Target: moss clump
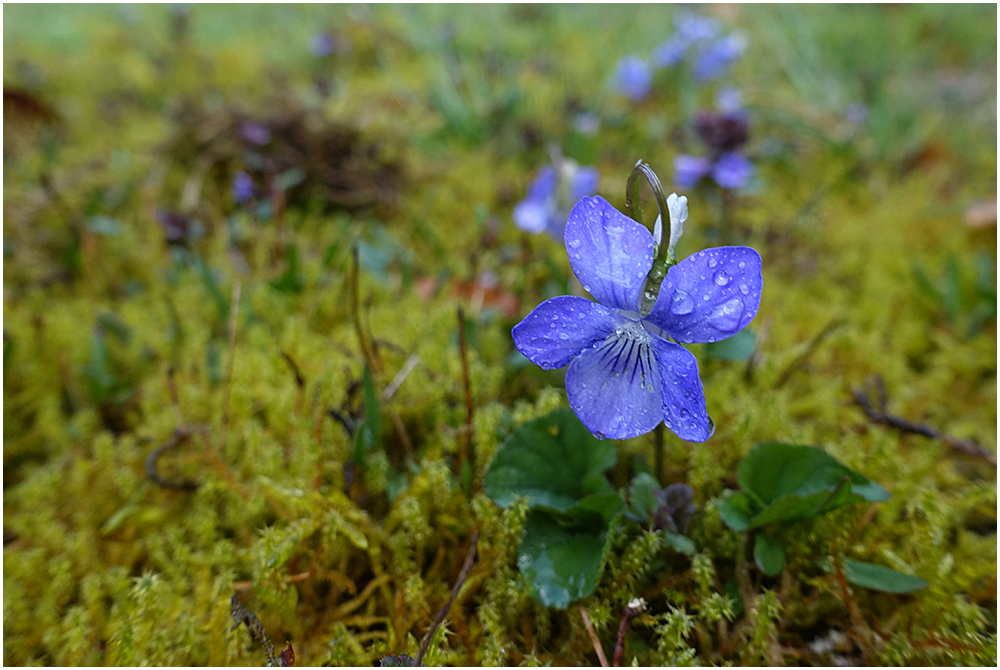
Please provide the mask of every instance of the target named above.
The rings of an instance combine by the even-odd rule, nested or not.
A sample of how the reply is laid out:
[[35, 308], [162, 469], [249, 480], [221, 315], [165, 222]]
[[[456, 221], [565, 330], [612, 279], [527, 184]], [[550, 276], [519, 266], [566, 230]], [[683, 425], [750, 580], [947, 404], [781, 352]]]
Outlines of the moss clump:
[[[694, 148], [685, 119], [713, 103], [714, 85], [691, 88], [676, 71], [659, 70], [650, 99], [636, 104], [608, 93], [606, 80], [625, 51], [648, 53], [668, 35], [673, 8], [539, 7], [206, 7], [20, 7], [4, 12], [4, 663], [12, 665], [252, 665], [266, 662], [260, 645], [231, 619], [233, 593], [253, 611], [279, 651], [291, 642], [298, 665], [369, 665], [386, 655], [415, 654], [457, 581], [477, 529], [477, 558], [430, 643], [427, 664], [580, 665], [598, 660], [576, 604], [557, 612], [534, 601], [516, 563], [527, 507], [498, 508], [481, 491], [482, 476], [507, 433], [565, 404], [561, 372], [536, 369], [513, 351], [509, 329], [542, 299], [573, 290], [562, 244], [516, 230], [509, 214], [554, 145], [603, 174], [599, 192], [618, 206], [628, 169], [642, 157], [667, 181], [673, 158]], [[624, 604], [642, 596], [651, 607], [628, 628], [624, 659], [642, 664], [989, 664], [996, 659], [996, 469], [940, 441], [870, 423], [850, 393], [876, 374], [884, 381], [890, 412], [996, 452], [995, 225], [965, 225], [968, 205], [996, 196], [995, 7], [706, 9], [750, 38], [748, 51], [724, 81], [743, 89], [758, 179], [752, 189], [726, 196], [703, 186], [689, 192], [692, 218], [678, 252], [683, 257], [728, 236], [760, 250], [765, 286], [751, 359], [726, 362], [695, 346], [716, 434], [703, 445], [667, 439], [664, 484], [685, 482], [695, 490], [691, 558], [624, 518], [613, 520], [596, 591], [581, 601], [606, 651], [613, 648]], [[785, 573], [773, 580], [757, 572], [744, 538], [723, 526], [717, 505], [752, 445], [767, 440], [816, 445], [892, 492], [885, 504], [849, 506], [787, 531]], [[925, 578], [930, 586], [915, 597], [842, 586], [821, 564], [837, 557], [873, 562]], [[622, 442], [610, 481], [620, 491], [653, 461], [653, 435]], [[237, 203], [230, 179], [240, 169], [253, 176], [254, 198]], [[323, 57], [309, 52], [309, 38], [326, 31], [338, 48]], [[866, 103], [869, 120], [852, 126], [843, 112], [854, 99]], [[578, 111], [600, 120], [593, 136], [573, 123]]]

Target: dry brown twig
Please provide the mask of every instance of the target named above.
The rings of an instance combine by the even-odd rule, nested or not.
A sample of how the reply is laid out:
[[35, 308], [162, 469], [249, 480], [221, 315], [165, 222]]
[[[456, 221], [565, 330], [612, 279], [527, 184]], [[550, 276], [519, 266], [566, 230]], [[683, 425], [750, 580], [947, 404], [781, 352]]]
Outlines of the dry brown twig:
[[930, 426], [913, 422], [890, 414], [886, 411], [888, 399], [884, 381], [880, 375], [874, 375], [868, 379], [864, 388], [851, 390], [855, 402], [872, 421], [901, 431], [940, 440], [950, 447], [975, 458], [980, 458], [997, 468], [997, 455], [970, 441], [948, 435]]

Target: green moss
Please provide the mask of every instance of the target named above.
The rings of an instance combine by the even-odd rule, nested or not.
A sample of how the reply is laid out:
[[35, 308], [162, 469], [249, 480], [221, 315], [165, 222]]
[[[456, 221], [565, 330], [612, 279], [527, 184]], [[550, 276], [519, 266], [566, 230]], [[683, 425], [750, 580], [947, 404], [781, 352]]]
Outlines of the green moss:
[[[234, 591], [246, 598], [279, 649], [290, 640], [299, 665], [369, 665], [388, 654], [415, 653], [458, 578], [474, 530], [479, 530], [477, 559], [424, 660], [432, 664], [579, 665], [597, 660], [577, 608], [551, 612], [534, 601], [516, 563], [527, 507], [498, 508], [480, 491], [482, 475], [510, 429], [567, 404], [560, 371], [544, 372], [514, 357], [509, 328], [541, 300], [574, 289], [562, 244], [515, 230], [509, 215], [553, 144], [602, 172], [600, 193], [619, 206], [625, 174], [641, 157], [667, 181], [675, 156], [696, 150], [681, 123], [688, 113], [670, 71], [659, 72], [654, 97], [638, 106], [608, 93], [605, 83], [620, 55], [648, 52], [667, 36], [674, 9], [642, 5], [611, 15], [601, 7], [309, 7], [205, 7], [162, 7], [15, 7], [5, 13], [4, 321], [4, 662], [11, 665], [251, 665], [264, 663], [263, 652], [243, 627], [233, 631], [229, 603]], [[873, 374], [885, 380], [889, 412], [996, 451], [996, 314], [973, 330], [977, 266], [995, 283], [995, 227], [971, 229], [962, 222], [968, 204], [996, 196], [995, 7], [943, 11], [929, 7], [707, 9], [751, 38], [731, 78], [746, 97], [759, 186], [734, 196], [732, 233], [764, 258], [764, 290], [751, 363], [710, 360], [695, 346], [715, 435], [703, 445], [667, 438], [665, 482], [692, 485], [697, 509], [687, 533], [698, 549], [689, 559], [630, 521], [613, 522], [596, 592], [582, 602], [609, 653], [625, 602], [642, 595], [652, 607], [630, 627], [625, 662], [672, 665], [826, 663], [809, 645], [832, 631], [871, 641], [858, 663], [988, 665], [996, 659], [996, 469], [935, 440], [871, 424], [850, 397]], [[753, 444], [770, 440], [816, 445], [891, 491], [886, 503], [851, 506], [785, 530], [786, 574], [772, 581], [757, 574], [741, 537], [721, 524], [717, 505]], [[234, 205], [229, 189], [235, 169], [254, 169], [252, 148], [231, 136], [244, 118], [269, 123], [279, 145], [283, 123], [303, 136], [302, 169], [331, 170], [336, 127], [354, 131], [350, 167], [335, 168], [360, 204], [332, 205], [342, 192], [288, 189], [281, 214]], [[930, 586], [915, 597], [842, 587], [819, 563], [833, 556], [872, 562], [925, 578]], [[691, 218], [680, 255], [719, 243], [717, 193], [691, 190]], [[379, 405], [382, 438], [356, 463], [354, 432], [368, 414], [360, 384], [367, 366]], [[654, 459], [652, 435], [619, 443], [616, 489]], [[940, 280], [953, 262], [960, 272], [955, 301], [929, 296], [913, 269]], [[350, 38], [351, 49], [323, 60], [309, 54], [308, 39], [319, 30]], [[188, 216], [194, 231], [182, 247], [165, 240], [158, 211]], [[147, 477], [149, 455], [170, 444], [155, 463], [162, 480], [197, 482], [194, 492], [161, 488]], [[601, 131], [591, 138], [571, 129], [576, 110], [597, 112]], [[869, 105], [869, 122], [849, 129], [842, 110], [855, 99]], [[363, 187], [391, 164], [402, 168], [374, 198]], [[291, 247], [298, 253], [299, 284], [282, 286]], [[364, 247], [354, 312], [351, 248]], [[469, 436], [463, 369], [467, 365], [474, 412]], [[685, 92], [693, 104], [714, 105], [708, 87]], [[465, 312], [466, 358], [459, 351], [457, 307]], [[495, 293], [474, 285], [485, 270], [496, 278]], [[357, 324], [376, 353], [367, 361]], [[468, 439], [471, 470], [459, 462]], [[38, 105], [16, 106], [11, 91]]]

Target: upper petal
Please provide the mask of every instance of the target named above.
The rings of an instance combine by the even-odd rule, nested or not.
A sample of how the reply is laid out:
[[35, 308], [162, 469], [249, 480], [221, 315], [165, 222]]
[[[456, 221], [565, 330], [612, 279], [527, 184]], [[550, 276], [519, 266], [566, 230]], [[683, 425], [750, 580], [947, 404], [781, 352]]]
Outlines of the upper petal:
[[512, 335], [516, 348], [531, 361], [544, 369], [556, 369], [566, 365], [584, 350], [606, 339], [623, 318], [605, 307], [581, 297], [571, 296], [561, 296], [544, 301], [513, 328]]
[[708, 416], [703, 388], [698, 372], [697, 361], [693, 354], [680, 345], [653, 335], [651, 345], [654, 351], [661, 379], [662, 409], [662, 417], [667, 427], [684, 440], [702, 442], [708, 439], [714, 432], [714, 427]]
[[618, 211], [600, 196], [582, 198], [570, 212], [564, 237], [571, 266], [586, 290], [605, 306], [626, 310], [637, 310], [640, 292], [653, 261], [653, 239], [648, 229]]
[[[570, 405], [581, 421], [596, 437], [603, 438], [624, 439], [644, 434], [652, 430], [663, 418], [660, 372], [648, 336], [637, 338], [615, 332], [595, 347], [586, 350], [570, 364], [566, 376], [567, 395]], [[637, 322], [632, 322], [632, 327], [643, 330]]]
[[759, 308], [762, 287], [761, 258], [754, 249], [747, 247], [718, 247], [697, 252], [670, 269], [661, 286], [657, 301], [646, 319], [665, 331], [679, 343], [714, 342], [731, 336], [747, 325], [756, 315]]

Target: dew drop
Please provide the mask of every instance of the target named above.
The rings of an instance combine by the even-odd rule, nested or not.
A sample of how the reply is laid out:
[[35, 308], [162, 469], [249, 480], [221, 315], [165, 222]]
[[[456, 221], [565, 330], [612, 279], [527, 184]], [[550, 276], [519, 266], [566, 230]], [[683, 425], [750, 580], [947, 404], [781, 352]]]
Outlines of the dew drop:
[[749, 288], [747, 284], [742, 282], [738, 285], [740, 290], [744, 295], [748, 295], [749, 291]]
[[745, 268], [746, 264], [744, 261], [740, 261], [738, 264], [738, 268], [742, 269]]
[[714, 268], [718, 265], [718, 261], [715, 257], [711, 257], [709, 261], [709, 267]]
[[591, 292], [591, 287], [587, 285], [584, 285], [584, 290], [588, 292], [588, 293]]
[[682, 316], [691, 313], [694, 307], [694, 300], [688, 293], [679, 290], [674, 293], [670, 308], [671, 313], [675, 315]]
[[729, 278], [725, 271], [720, 270], [715, 273], [713, 277], [714, 283], [719, 286], [726, 286], [729, 282]]
[[[579, 238], [575, 238], [568, 241], [567, 244], [570, 248], [575, 249], [579, 248], [582, 242]], [[579, 256], [576, 257], [579, 258]]]
[[569, 335], [567, 333], [563, 332], [564, 333], [560, 333], [560, 339], [565, 341], [569, 339]]
[[703, 300], [706, 301], [710, 300], [710, 294], [707, 294], [707, 293], [703, 295]]
[[725, 331], [734, 330], [739, 324], [744, 307], [742, 301], [737, 298], [733, 298], [728, 301], [716, 307], [710, 315], [709, 319], [714, 327], [721, 331]]

